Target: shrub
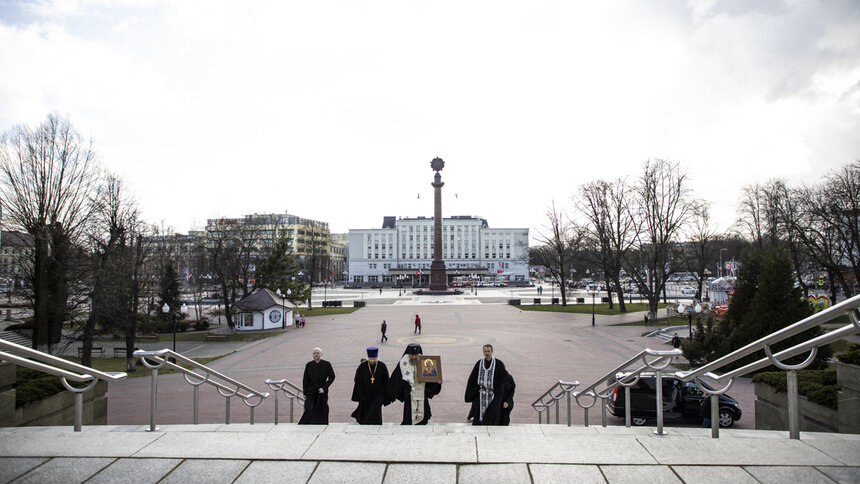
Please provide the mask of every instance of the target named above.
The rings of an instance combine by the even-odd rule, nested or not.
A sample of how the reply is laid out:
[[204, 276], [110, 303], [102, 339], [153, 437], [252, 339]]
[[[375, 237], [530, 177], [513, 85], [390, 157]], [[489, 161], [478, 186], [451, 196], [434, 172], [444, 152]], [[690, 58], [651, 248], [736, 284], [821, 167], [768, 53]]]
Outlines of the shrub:
[[23, 367], [18, 367], [16, 374], [16, 408], [21, 407], [35, 401], [40, 400], [65, 391], [59, 377]]
[[848, 343], [848, 348], [847, 352], [835, 356], [840, 362], [849, 364], [860, 365], [860, 344], [852, 343]]
[[[798, 372], [798, 393], [806, 397], [813, 402], [829, 408], [836, 409], [837, 405], [837, 394], [839, 387], [836, 383], [836, 368], [829, 368], [825, 370], [804, 370]], [[787, 379], [783, 371], [757, 373], [752, 380], [756, 383], [765, 383], [773, 387], [779, 392], [787, 392]]]

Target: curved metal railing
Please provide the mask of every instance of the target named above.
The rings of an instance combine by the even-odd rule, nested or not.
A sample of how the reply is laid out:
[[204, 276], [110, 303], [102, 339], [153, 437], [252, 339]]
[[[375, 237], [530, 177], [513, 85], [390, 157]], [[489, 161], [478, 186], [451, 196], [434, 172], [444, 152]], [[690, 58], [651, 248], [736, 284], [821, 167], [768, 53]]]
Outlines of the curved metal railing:
[[[681, 351], [677, 349], [667, 350], [657, 350], [645, 349], [623, 363], [590, 385], [577, 392], [563, 387], [564, 382], [559, 381], [531, 405], [538, 413], [540, 423], [542, 423], [541, 414], [547, 412], [547, 423], [549, 423], [549, 411], [566, 393], [568, 402], [567, 425], [571, 425], [570, 399], [572, 393], [574, 402], [584, 411], [584, 423], [587, 428], [589, 424], [589, 409], [601, 400], [602, 425], [607, 427], [606, 401], [612, 394], [617, 386], [625, 387], [625, 401], [630, 402], [629, 387], [637, 383], [640, 373], [650, 370], [656, 371], [657, 380], [657, 410], [658, 430], [655, 432], [661, 435], [665, 434], [663, 428], [662, 387], [662, 372], [671, 362], [672, 357], [682, 355]], [[625, 403], [625, 410], [626, 425], [630, 427], [630, 405]], [[556, 422], [558, 425], [560, 409], [556, 409]], [[632, 366], [641, 360], [642, 365], [630, 370]], [[553, 394], [555, 389], [563, 390], [559, 393]], [[579, 382], [571, 382], [578, 386]], [[598, 390], [601, 385], [605, 387]]]
[[[93, 388], [99, 380], [110, 382], [125, 379], [128, 375], [123, 372], [103, 372], [39, 351], [2, 339], [0, 339], [0, 359], [7, 361], [14, 364], [50, 374], [60, 377], [62, 385], [69, 391], [73, 393], [75, 398], [74, 421], [74, 431], [80, 432], [82, 428], [83, 393]], [[87, 384], [81, 389], [71, 385], [69, 381]]]
[[[820, 347], [834, 342], [856, 333], [860, 332], [860, 294], [844, 301], [764, 337], [701, 367], [674, 373], [682, 381], [694, 381], [703, 392], [712, 398], [712, 437], [717, 438], [719, 433], [718, 418], [718, 396], [730, 388], [735, 378], [742, 376], [771, 365], [786, 371], [789, 414], [789, 435], [791, 439], [799, 439], [800, 420], [799, 409], [799, 396], [797, 384], [797, 372], [812, 363]], [[800, 333], [819, 326], [845, 314], [849, 315], [849, 322], [842, 327], [806, 341], [773, 355], [772, 346]], [[759, 351], [764, 351], [765, 357], [734, 370], [718, 375], [713, 372]], [[794, 365], [783, 363], [785, 359], [802, 354], [808, 352], [808, 356], [802, 363]], [[724, 387], [717, 389], [708, 389], [702, 385], [701, 378], [706, 378]]]
[[546, 423], [549, 423], [551, 411], [552, 407], [556, 407], [556, 424], [559, 424], [560, 407], [558, 403], [561, 399], [566, 396], [567, 404], [567, 425], [570, 426], [571, 422], [571, 393], [579, 385], [578, 381], [567, 382], [560, 380], [555, 384], [534, 402], [532, 404], [533, 408], [538, 412], [538, 424], [542, 423], [542, 415], [546, 411]]
[[[157, 431], [156, 421], [157, 399], [157, 382], [159, 369], [164, 367], [181, 372], [188, 383], [194, 387], [193, 408], [193, 423], [198, 424], [199, 387], [204, 383], [214, 386], [220, 395], [226, 398], [225, 419], [225, 424], [230, 424], [230, 399], [235, 396], [240, 397], [245, 405], [250, 408], [250, 423], [254, 425], [254, 410], [259, 405], [270, 395], [266, 392], [259, 392], [244, 384], [180, 354], [167, 349], [152, 351], [139, 350], [134, 352], [134, 357], [138, 357], [143, 365], [152, 370], [151, 402], [150, 407], [150, 425], [148, 431]], [[206, 373], [203, 375], [179, 365], [173, 361], [185, 363], [192, 366], [197, 370]], [[213, 377], [221, 381], [212, 380]]]
[[300, 405], [304, 406], [305, 398], [301, 388], [285, 379], [278, 380], [266, 380], [265, 382], [270, 389], [274, 391], [274, 408], [275, 412], [274, 419], [274, 424], [278, 426], [279, 420], [279, 412], [278, 393], [281, 392], [290, 400], [290, 423], [294, 422], [294, 402], [298, 401]]

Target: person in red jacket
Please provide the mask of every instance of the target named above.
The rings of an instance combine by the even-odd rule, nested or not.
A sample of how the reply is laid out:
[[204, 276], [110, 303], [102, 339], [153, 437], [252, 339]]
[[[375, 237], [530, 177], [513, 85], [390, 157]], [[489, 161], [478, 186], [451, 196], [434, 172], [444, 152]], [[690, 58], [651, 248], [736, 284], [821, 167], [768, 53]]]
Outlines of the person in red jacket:
[[413, 334], [421, 334], [421, 320], [418, 314], [416, 314], [415, 319], [415, 328]]

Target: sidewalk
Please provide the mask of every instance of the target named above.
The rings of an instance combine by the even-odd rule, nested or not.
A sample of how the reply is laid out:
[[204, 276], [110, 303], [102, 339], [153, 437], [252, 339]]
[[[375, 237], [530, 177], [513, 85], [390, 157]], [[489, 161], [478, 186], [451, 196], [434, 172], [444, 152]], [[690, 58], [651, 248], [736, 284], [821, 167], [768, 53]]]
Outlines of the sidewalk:
[[238, 482], [379, 483], [424, 482], [432, 483], [687, 482], [860, 482], [860, 435], [803, 433], [800, 440], [788, 440], [786, 432], [722, 430], [719, 439], [711, 439], [709, 429], [670, 429], [667, 436], [655, 436], [651, 428], [583, 427], [526, 424], [507, 427], [477, 427], [466, 424], [432, 424], [422, 428], [396, 425], [368, 426], [337, 424], [326, 426], [216, 424], [164, 426], [151, 434], [142, 426], [91, 426], [76, 434], [68, 427], [7, 428], [0, 431], [0, 482]]

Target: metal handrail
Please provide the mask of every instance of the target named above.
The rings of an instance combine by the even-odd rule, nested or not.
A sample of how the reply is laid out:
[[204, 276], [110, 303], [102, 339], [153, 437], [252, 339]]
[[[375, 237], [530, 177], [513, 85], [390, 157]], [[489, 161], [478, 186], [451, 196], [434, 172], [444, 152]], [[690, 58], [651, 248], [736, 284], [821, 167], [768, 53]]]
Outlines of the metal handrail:
[[[108, 381], [118, 381], [126, 378], [127, 374], [123, 372], [104, 372], [85, 366], [36, 350], [5, 340], [0, 338], [0, 359], [7, 361], [16, 365], [25, 367], [60, 377], [62, 385], [69, 391], [73, 393], [75, 398], [74, 423], [74, 431], [80, 432], [82, 428], [83, 393], [93, 388], [99, 380]], [[69, 380], [80, 383], [89, 382], [84, 388], [77, 388], [69, 384]]]
[[[556, 405], [559, 400], [566, 395], [567, 399], [567, 414], [568, 426], [570, 426], [571, 418], [570, 412], [571, 410], [571, 401], [570, 394], [579, 385], [578, 381], [567, 382], [560, 380], [531, 404], [538, 413], [538, 423], [542, 424], [542, 413], [547, 410], [547, 419], [546, 423], [548, 424], [550, 419], [551, 407], [556, 406], [556, 425], [559, 421], [560, 407]], [[553, 394], [557, 389], [560, 393]]]
[[[602, 425], [607, 427], [606, 401], [618, 385], [625, 387], [626, 402], [630, 402], [629, 387], [637, 382], [640, 374], [645, 371], [652, 370], [657, 371], [658, 385], [658, 402], [657, 406], [658, 422], [657, 435], [664, 435], [663, 426], [661, 397], [662, 389], [662, 370], [668, 366], [673, 356], [679, 356], [683, 353], [679, 349], [665, 350], [653, 350], [646, 348], [597, 380], [592, 384], [575, 393], [572, 388], [566, 391], [568, 400], [568, 416], [567, 425], [571, 426], [570, 403], [570, 396], [572, 392], [576, 404], [584, 410], [584, 423], [586, 428], [589, 424], [589, 409], [597, 403], [598, 399], [601, 401]], [[542, 420], [541, 414], [547, 410], [547, 423], [549, 423], [549, 410], [564, 395], [560, 393], [553, 396], [552, 392], [565, 382], [559, 381], [532, 404], [533, 408], [538, 412], [539, 424]], [[627, 403], [625, 407], [626, 425], [630, 426], [630, 407]], [[644, 364], [630, 371], [625, 371], [640, 360]], [[556, 422], [558, 425], [560, 410], [557, 406], [556, 415]], [[602, 390], [596, 389], [602, 385], [607, 385]], [[545, 400], [548, 396], [552, 400]]]
[[[259, 405], [270, 395], [266, 392], [258, 392], [249, 386], [242, 383], [180, 354], [168, 349], [149, 351], [139, 350], [134, 352], [133, 356], [138, 357], [143, 365], [152, 370], [152, 378], [150, 408], [150, 425], [148, 431], [156, 431], [157, 387], [158, 372], [160, 368], [165, 367], [176, 370], [182, 373], [185, 380], [194, 387], [193, 408], [193, 424], [199, 424], [198, 406], [199, 398], [199, 387], [204, 383], [214, 386], [220, 395], [226, 398], [225, 417], [225, 424], [230, 424], [230, 399], [235, 396], [239, 396], [245, 405], [250, 408], [250, 423], [254, 425], [254, 409]], [[177, 364], [173, 361], [178, 361], [192, 366], [199, 371], [205, 372], [204, 376]], [[213, 377], [222, 381], [213, 381]]]
[[278, 426], [279, 420], [278, 392], [282, 392], [290, 401], [290, 423], [294, 422], [294, 402], [298, 401], [300, 405], [304, 406], [305, 402], [305, 397], [301, 388], [285, 379], [275, 380], [267, 379], [265, 382], [270, 389], [274, 391], [274, 405], [275, 409], [274, 424]]
[[[717, 415], [718, 395], [724, 393], [732, 384], [734, 379], [771, 365], [786, 371], [789, 415], [789, 438], [799, 440], [800, 419], [799, 410], [799, 394], [797, 384], [797, 372], [812, 363], [819, 347], [826, 345], [850, 335], [860, 332], [860, 295], [857, 295], [764, 337], [701, 367], [687, 371], [675, 372], [676, 377], [684, 381], [695, 381], [701, 390], [712, 398], [712, 437], [718, 437], [719, 429]], [[772, 346], [788, 338], [828, 322], [844, 314], [849, 315], [849, 323], [834, 331], [815, 337], [775, 354], [771, 350]], [[764, 351], [767, 356], [742, 367], [719, 375], [713, 372], [758, 351]], [[789, 365], [782, 362], [786, 359], [807, 352], [811, 352], [803, 363], [796, 365]], [[720, 383], [728, 381], [723, 388], [716, 390], [705, 388], [701, 382], [701, 377]]]

